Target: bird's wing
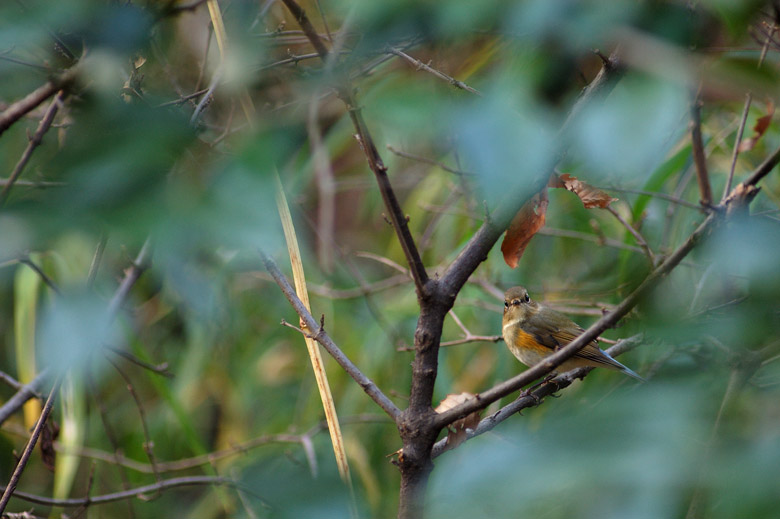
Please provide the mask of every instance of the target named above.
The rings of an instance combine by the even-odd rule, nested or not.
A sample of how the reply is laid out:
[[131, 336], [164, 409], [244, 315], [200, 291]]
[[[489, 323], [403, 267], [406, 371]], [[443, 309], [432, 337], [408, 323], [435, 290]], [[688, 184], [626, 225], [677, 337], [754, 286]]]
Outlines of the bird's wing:
[[[567, 345], [575, 339], [586, 330], [578, 326], [567, 329], [562, 329], [549, 325], [547, 320], [540, 320], [546, 324], [533, 326], [528, 330], [541, 344], [555, 351]], [[574, 355], [575, 358], [579, 357], [602, 365], [620, 369], [625, 367], [613, 359], [602, 351], [598, 346], [598, 342], [595, 339]], [[548, 308], [547, 312], [552, 312]]]

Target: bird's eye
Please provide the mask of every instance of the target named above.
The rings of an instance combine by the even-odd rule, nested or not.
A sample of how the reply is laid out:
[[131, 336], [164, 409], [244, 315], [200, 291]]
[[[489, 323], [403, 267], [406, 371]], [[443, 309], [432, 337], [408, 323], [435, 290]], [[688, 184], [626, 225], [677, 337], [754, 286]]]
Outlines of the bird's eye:
[[526, 293], [524, 297], [524, 301], [527, 303], [528, 302], [530, 302], [530, 296]]
[[509, 306], [509, 302], [505, 301], [504, 304], [505, 308], [508, 308]]

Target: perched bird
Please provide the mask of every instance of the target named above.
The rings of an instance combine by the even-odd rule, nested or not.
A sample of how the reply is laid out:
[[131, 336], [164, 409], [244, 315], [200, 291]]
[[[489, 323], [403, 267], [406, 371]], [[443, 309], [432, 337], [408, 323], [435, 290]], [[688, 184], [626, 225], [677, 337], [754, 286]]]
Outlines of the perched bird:
[[[503, 319], [503, 337], [511, 353], [524, 364], [530, 367], [540, 362], [577, 338], [585, 330], [570, 319], [558, 312], [531, 300], [525, 288], [518, 286], [506, 290], [505, 297]], [[580, 367], [602, 367], [620, 371], [636, 379], [644, 381], [642, 377], [601, 350], [595, 339], [555, 369], [561, 373]]]

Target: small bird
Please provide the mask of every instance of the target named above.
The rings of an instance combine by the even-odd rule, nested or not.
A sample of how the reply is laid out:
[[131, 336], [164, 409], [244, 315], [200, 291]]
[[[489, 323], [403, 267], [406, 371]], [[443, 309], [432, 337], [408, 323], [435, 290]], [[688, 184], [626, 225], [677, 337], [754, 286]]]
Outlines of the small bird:
[[[556, 311], [531, 300], [525, 288], [518, 286], [506, 290], [505, 297], [503, 319], [503, 337], [511, 353], [524, 364], [530, 367], [540, 362], [571, 342], [585, 331], [584, 329], [562, 314]], [[595, 339], [556, 368], [560, 373], [581, 367], [602, 367], [620, 371], [640, 381], [645, 381], [642, 377], [610, 356], [599, 348]]]

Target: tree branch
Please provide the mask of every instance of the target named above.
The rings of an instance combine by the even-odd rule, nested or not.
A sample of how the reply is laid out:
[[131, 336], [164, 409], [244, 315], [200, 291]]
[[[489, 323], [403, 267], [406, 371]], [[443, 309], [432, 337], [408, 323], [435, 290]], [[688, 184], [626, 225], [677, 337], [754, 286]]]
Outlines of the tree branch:
[[437, 77], [458, 88], [479, 96], [483, 95], [481, 92], [454, 78], [437, 70], [405, 53], [397, 48], [391, 48], [390, 53], [399, 57], [410, 63], [419, 70], [423, 70]]
[[712, 195], [701, 130], [701, 100], [699, 94], [696, 94], [691, 104], [691, 134], [692, 150], [699, 189], [701, 197], [701, 204], [708, 208], [712, 203]]
[[10, 106], [0, 115], [0, 135], [14, 123], [54, 94], [60, 90], [66, 89], [74, 83], [76, 78], [76, 70], [72, 68], [62, 74], [50, 80], [45, 84]]
[[[480, 421], [476, 428], [467, 432], [466, 439], [470, 439], [490, 431], [499, 424], [523, 409], [540, 405], [544, 397], [554, 394], [570, 385], [577, 379], [582, 379], [594, 369], [589, 367], [575, 369], [562, 374], [535, 390], [529, 395], [523, 396], [506, 405], [498, 411]], [[615, 345], [607, 350], [608, 354], [615, 357], [632, 349], [639, 345], [641, 338], [641, 334], [620, 341]], [[447, 438], [445, 437], [437, 442], [434, 446], [432, 453], [433, 458], [437, 457], [447, 450]]]
[[613, 326], [634, 307], [647, 292], [661, 281], [664, 276], [669, 272], [718, 224], [725, 218], [717, 211], [710, 214], [677, 250], [655, 269], [647, 277], [632, 293], [611, 311], [592, 325], [576, 339], [540, 363], [530, 368], [519, 375], [499, 384], [480, 394], [471, 400], [436, 416], [436, 426], [444, 427], [470, 413], [485, 408], [491, 403], [513, 392], [547, 374], [583, 348], [608, 328]]
[[266, 268], [300, 317], [311, 331], [318, 330], [313, 338], [322, 345], [325, 349], [348, 374], [359, 384], [366, 394], [374, 400], [393, 420], [397, 421], [401, 412], [395, 405], [378, 387], [374, 382], [361, 372], [359, 368], [343, 353], [308, 311], [297, 296], [294, 290], [273, 260], [260, 250], [260, 255]]
[[[357, 106], [348, 77], [345, 76], [342, 84], [336, 87], [340, 98], [345, 104], [356, 132], [356, 137], [367, 159], [369, 167], [374, 173], [385, 205], [410, 268], [419, 299], [427, 297], [425, 286], [429, 279], [416, 245], [409, 229], [407, 217], [403, 212], [387, 175], [387, 168], [384, 164], [362, 116], [361, 109]], [[329, 52], [309, 20], [304, 10], [293, 0], [282, 0], [298, 22], [309, 40], [324, 62], [328, 59]]]
[[33, 152], [42, 142], [44, 134], [48, 131], [60, 106], [66, 95], [64, 90], [60, 90], [52, 101], [44, 116], [41, 120], [34, 134], [30, 139], [28, 144], [20, 159], [17, 163], [7, 181], [0, 194], [0, 208], [5, 202], [11, 189], [31, 157]]
[[75, 507], [104, 504], [114, 502], [149, 493], [155, 493], [177, 487], [199, 485], [228, 485], [237, 486], [234, 480], [224, 477], [200, 476], [190, 476], [161, 480], [156, 483], [119, 492], [95, 496], [90, 496], [81, 498], [59, 499], [54, 499], [23, 492], [14, 492], [12, 496], [26, 501], [47, 506]]
[[38, 392], [46, 378], [49, 374], [48, 370], [43, 370], [29, 383], [18, 388], [16, 393], [4, 403], [0, 409], [0, 425], [4, 423], [11, 415], [17, 411], [29, 400], [38, 396]]
[[53, 386], [37, 422], [21, 456], [18, 461], [7, 486], [3, 489], [3, 493], [0, 499], [0, 516], [2, 516], [10, 499], [14, 493], [23, 472], [35, 447], [47, 420], [52, 410], [55, 396], [59, 389], [61, 378], [60, 376]]

